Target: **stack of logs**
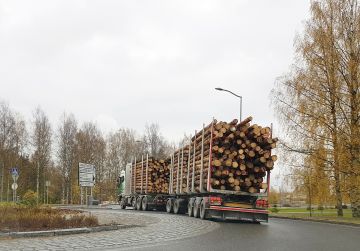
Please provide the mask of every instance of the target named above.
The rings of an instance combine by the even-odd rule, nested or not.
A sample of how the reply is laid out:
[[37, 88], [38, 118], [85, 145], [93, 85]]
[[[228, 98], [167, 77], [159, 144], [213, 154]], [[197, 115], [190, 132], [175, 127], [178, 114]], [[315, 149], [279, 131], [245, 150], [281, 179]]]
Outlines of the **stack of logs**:
[[239, 123], [236, 119], [229, 123], [221, 122], [215, 124], [213, 130], [211, 184], [213, 189], [243, 191], [253, 193], [257, 193], [262, 189], [267, 189], [267, 184], [263, 182], [266, 175], [266, 171], [273, 169], [274, 163], [277, 159], [277, 155], [271, 155], [271, 150], [276, 147], [277, 138], [271, 138], [271, 129], [268, 127], [262, 127], [256, 124], [250, 125], [252, 116]]
[[213, 121], [212, 123], [205, 127], [192, 138], [187, 146], [175, 152], [169, 161], [168, 167], [171, 171], [170, 180], [170, 193], [179, 193], [202, 192], [207, 191], [208, 185], [208, 175], [211, 174], [210, 184], [212, 189], [219, 190], [223, 190], [240, 191], [252, 193], [257, 193], [262, 189], [267, 189], [267, 184], [263, 182], [266, 175], [266, 171], [272, 169], [277, 158], [276, 155], [271, 155], [271, 149], [276, 148], [277, 138], [271, 139], [271, 131], [269, 127], [262, 127], [255, 124], [250, 126], [252, 116], [239, 123], [236, 119], [229, 123]]
[[145, 158], [138, 162], [132, 164], [132, 178], [131, 182], [132, 192], [134, 189], [136, 193], [168, 193], [169, 185], [169, 178], [170, 172], [168, 168], [168, 164], [163, 160], [157, 160], [153, 158], [149, 158], [147, 159]]

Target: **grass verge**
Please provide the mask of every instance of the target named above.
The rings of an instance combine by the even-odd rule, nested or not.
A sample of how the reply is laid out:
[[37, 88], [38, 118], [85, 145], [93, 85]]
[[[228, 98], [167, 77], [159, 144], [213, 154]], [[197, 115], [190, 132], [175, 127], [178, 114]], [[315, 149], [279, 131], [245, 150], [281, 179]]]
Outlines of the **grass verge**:
[[272, 212], [271, 211], [270, 216], [275, 216], [291, 218], [300, 219], [311, 219], [323, 221], [329, 221], [343, 223], [348, 223], [359, 224], [360, 226], [360, 219], [352, 217], [351, 210], [349, 209], [343, 209], [344, 215], [343, 217], [338, 217], [337, 214], [337, 210], [335, 209], [329, 209], [319, 210], [313, 209], [312, 212], [312, 216], [310, 216], [310, 212], [304, 208], [278, 208], [279, 211], [275, 213], [276, 212]]

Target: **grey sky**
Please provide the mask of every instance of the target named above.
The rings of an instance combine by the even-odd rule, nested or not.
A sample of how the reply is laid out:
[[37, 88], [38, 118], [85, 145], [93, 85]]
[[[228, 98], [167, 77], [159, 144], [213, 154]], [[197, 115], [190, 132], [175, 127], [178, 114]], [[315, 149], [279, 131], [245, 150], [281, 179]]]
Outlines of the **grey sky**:
[[259, 124], [268, 125], [274, 121], [273, 112], [270, 108], [269, 93], [276, 78], [286, 72], [293, 59], [293, 44], [295, 33], [302, 30], [302, 22], [308, 16], [309, 0], [251, 1], [63, 1], [28, 1], [0, 0], [0, 99], [7, 101], [13, 109], [23, 114], [29, 120], [36, 105], [41, 105], [55, 126], [62, 112], [72, 112], [80, 122], [95, 120], [104, 132], [121, 127], [131, 127], [142, 133], [145, 123], [158, 122], [164, 136], [171, 141], [178, 141], [184, 133], [188, 134], [201, 127], [203, 122], [208, 123], [213, 116], [221, 120], [229, 120], [238, 116], [238, 100], [228, 94], [214, 91], [217, 86], [229, 89], [243, 96], [243, 118], [251, 114]]

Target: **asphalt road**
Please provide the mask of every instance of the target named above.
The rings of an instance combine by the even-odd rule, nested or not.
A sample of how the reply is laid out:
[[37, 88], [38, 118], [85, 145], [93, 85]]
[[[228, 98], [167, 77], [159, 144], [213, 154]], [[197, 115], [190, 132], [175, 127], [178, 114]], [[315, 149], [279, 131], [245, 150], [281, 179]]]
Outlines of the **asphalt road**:
[[271, 218], [268, 224], [256, 224], [236, 222], [218, 222], [219, 228], [206, 234], [191, 238], [175, 241], [165, 242], [161, 245], [148, 246], [141, 246], [137, 248], [131, 248], [126, 250], [147, 250], [151, 251], [170, 250], [174, 251], [195, 250], [220, 250], [224, 251], [231, 250], [290, 250], [294, 251], [299, 250], [330, 250], [339, 251], [352, 250], [350, 251], [360, 250], [360, 227], [324, 223], [278, 219]]
[[114, 231], [66, 236], [25, 239], [0, 240], [0, 250], [151, 250], [157, 251], [164, 250], [219, 250], [223, 251], [232, 250], [296, 250], [360, 250], [360, 227], [356, 227], [322, 223], [276, 219], [272, 219], [266, 224], [258, 224], [235, 222], [226, 222], [204, 221], [183, 215], [177, 215], [155, 212], [146, 212], [127, 210], [119, 210], [115, 208], [111, 210], [95, 210], [109, 217], [120, 217], [129, 221], [141, 220], [143, 227], [138, 227]]

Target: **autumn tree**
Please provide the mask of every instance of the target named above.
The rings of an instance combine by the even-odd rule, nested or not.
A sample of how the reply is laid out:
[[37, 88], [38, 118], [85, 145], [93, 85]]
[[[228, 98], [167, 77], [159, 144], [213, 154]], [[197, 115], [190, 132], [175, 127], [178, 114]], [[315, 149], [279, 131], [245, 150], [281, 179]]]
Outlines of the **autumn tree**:
[[46, 198], [45, 194], [46, 190], [45, 184], [47, 176], [47, 167], [51, 160], [51, 155], [52, 133], [51, 126], [48, 117], [40, 107], [37, 107], [33, 114], [33, 126], [31, 138], [32, 145], [34, 149], [33, 159], [36, 164], [36, 180], [37, 182], [36, 191], [38, 195], [38, 204], [40, 201], [40, 197], [42, 197], [44, 202]]
[[[338, 215], [342, 215], [342, 206], [343, 188], [340, 177], [344, 175], [348, 175], [352, 185], [349, 192], [352, 198], [353, 217], [360, 217], [359, 166], [359, 134], [359, 103], [359, 77], [358, 70], [360, 63], [359, 57], [360, 49], [359, 39], [360, 35], [359, 8], [356, 0], [320, 0], [311, 2], [311, 17], [306, 23], [304, 34], [296, 39], [296, 63], [290, 73], [279, 79], [277, 88], [273, 92], [274, 102], [280, 119], [286, 129], [288, 142], [283, 141], [286, 149], [302, 155], [303, 165], [305, 158], [311, 158], [312, 165], [316, 166], [320, 165], [325, 167], [326, 178], [333, 180], [338, 210]], [[319, 141], [323, 142], [325, 154], [320, 156], [317, 151], [317, 145]]]
[[[103, 185], [104, 177], [106, 177], [107, 168], [106, 167], [106, 143], [103, 137], [101, 132], [95, 123], [89, 122], [85, 122], [76, 135], [76, 162], [79, 163], [80, 162], [95, 165], [96, 171], [96, 180], [95, 193], [100, 196], [100, 199], [103, 198]], [[73, 182], [72, 186], [76, 189], [78, 189], [78, 183]], [[77, 170], [72, 173], [73, 177], [78, 177], [77, 176]], [[79, 190], [74, 194], [79, 199]], [[76, 178], [72, 180], [77, 180]]]
[[[27, 142], [27, 133], [25, 125], [25, 121], [22, 119], [20, 115], [12, 111], [8, 105], [4, 102], [0, 102], [0, 174], [1, 178], [0, 180], [1, 184], [0, 189], [0, 201], [3, 201], [4, 199], [9, 200], [9, 195], [10, 191], [9, 189], [10, 177], [9, 168], [17, 166], [17, 168], [23, 159], [24, 152]], [[7, 188], [5, 193], [5, 184]], [[4, 198], [4, 192], [6, 196]]]
[[64, 113], [61, 117], [60, 124], [58, 128], [57, 139], [57, 151], [56, 153], [58, 160], [62, 178], [62, 201], [69, 203], [72, 201], [72, 187], [73, 179], [74, 177], [70, 174], [74, 173], [74, 169], [76, 169], [75, 156], [76, 158], [76, 143], [77, 123], [74, 116], [72, 114], [68, 115]]
[[334, 45], [339, 56], [340, 60], [338, 65], [338, 69], [342, 82], [341, 95], [339, 101], [341, 105], [341, 109], [345, 124], [344, 133], [347, 139], [345, 143], [347, 151], [346, 157], [347, 167], [346, 173], [349, 178], [350, 183], [349, 190], [352, 212], [354, 217], [360, 217], [360, 128], [360, 7], [358, 1], [354, 0], [344, 0], [342, 1], [334, 1], [338, 12], [336, 26], [336, 42]]
[[147, 148], [147, 152], [148, 152], [150, 156], [160, 159], [162, 158], [166, 158], [171, 154], [172, 150], [171, 148], [160, 132], [160, 128], [158, 124], [153, 123], [149, 125], [146, 125], [144, 135], [144, 141], [145, 143]]
[[115, 178], [119, 176], [120, 170], [124, 170], [127, 163], [130, 163], [135, 156], [138, 151], [141, 153], [142, 151], [142, 141], [136, 139], [136, 133], [133, 129], [123, 128], [125, 129], [120, 129], [114, 133], [110, 133], [107, 138], [107, 157], [108, 165], [111, 169], [112, 174], [113, 174], [112, 178]]

